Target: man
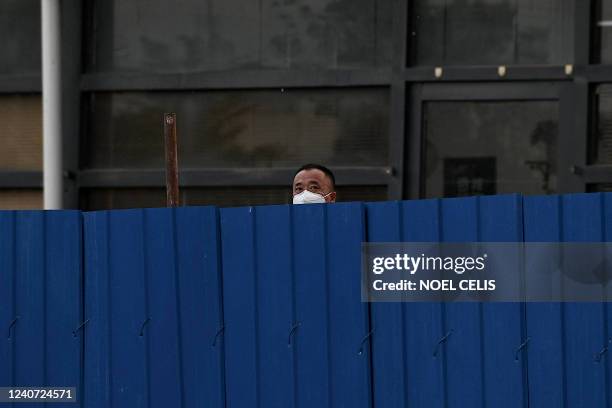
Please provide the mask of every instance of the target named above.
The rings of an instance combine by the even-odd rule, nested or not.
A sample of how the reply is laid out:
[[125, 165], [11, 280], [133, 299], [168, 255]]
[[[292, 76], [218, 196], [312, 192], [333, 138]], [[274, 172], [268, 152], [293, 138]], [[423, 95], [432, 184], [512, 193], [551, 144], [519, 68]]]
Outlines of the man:
[[298, 169], [294, 175], [293, 186], [293, 204], [329, 203], [336, 201], [335, 183], [335, 179], [333, 174], [327, 167], [317, 164], [310, 163], [303, 166]]

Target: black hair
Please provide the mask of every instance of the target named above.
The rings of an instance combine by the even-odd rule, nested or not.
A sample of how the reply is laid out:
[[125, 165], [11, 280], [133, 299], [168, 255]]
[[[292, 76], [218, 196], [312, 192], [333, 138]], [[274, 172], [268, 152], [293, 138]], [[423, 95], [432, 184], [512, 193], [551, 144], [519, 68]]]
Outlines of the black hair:
[[331, 181], [332, 187], [335, 191], [335, 179], [334, 175], [330, 169], [322, 165], [313, 163], [309, 163], [300, 167], [294, 174], [293, 179], [300, 172], [304, 170], [308, 170], [315, 169], [322, 171]]

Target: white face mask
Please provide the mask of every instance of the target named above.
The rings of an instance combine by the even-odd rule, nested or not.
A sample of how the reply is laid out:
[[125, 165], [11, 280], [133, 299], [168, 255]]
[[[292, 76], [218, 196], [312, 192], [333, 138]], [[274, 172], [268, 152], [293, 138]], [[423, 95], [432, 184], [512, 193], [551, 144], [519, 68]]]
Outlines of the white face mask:
[[324, 196], [320, 194], [315, 193], [305, 190], [300, 193], [293, 196], [293, 204], [305, 204], [324, 203], [326, 202], [325, 197], [332, 193], [329, 193]]

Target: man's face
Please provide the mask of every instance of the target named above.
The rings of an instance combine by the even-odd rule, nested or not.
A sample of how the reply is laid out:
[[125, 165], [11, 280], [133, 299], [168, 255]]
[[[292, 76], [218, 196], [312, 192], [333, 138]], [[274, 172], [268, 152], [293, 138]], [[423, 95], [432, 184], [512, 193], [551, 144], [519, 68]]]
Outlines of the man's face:
[[299, 194], [305, 190], [324, 196], [326, 202], [335, 202], [336, 194], [333, 190], [330, 178], [326, 176], [324, 172], [318, 169], [310, 169], [306, 170], [303, 170], [296, 174], [293, 183], [293, 195]]

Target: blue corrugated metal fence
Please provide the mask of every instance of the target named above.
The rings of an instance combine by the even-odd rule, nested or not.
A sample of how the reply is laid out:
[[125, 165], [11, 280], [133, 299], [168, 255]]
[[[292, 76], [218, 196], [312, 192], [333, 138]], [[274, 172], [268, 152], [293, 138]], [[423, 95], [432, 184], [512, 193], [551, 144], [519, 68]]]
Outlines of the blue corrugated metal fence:
[[562, 196], [526, 197], [515, 195], [393, 202], [229, 208], [199, 207], [92, 212], [58, 211], [0, 212], [0, 331], [0, 386], [57, 385], [79, 387], [80, 405], [86, 407], [365, 407], [567, 407], [610, 407], [610, 398], [609, 303], [362, 303], [360, 288], [361, 242], [560, 241], [612, 241], [612, 194], [580, 194]]

